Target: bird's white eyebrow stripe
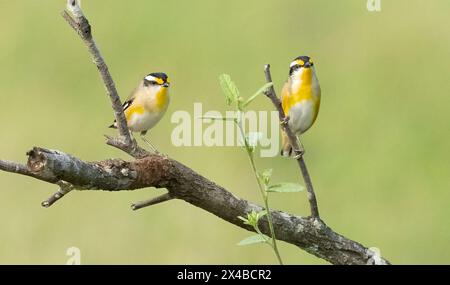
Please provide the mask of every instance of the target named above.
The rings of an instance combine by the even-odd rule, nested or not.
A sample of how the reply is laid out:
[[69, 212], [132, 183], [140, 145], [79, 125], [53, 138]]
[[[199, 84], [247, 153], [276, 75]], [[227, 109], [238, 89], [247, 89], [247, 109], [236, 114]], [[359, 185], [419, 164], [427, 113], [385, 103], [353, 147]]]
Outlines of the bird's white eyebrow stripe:
[[296, 59], [295, 61], [291, 62], [290, 67], [292, 67], [297, 64], [297, 63]]
[[149, 75], [145, 77], [146, 80], [151, 81], [156, 81], [156, 78], [153, 76]]

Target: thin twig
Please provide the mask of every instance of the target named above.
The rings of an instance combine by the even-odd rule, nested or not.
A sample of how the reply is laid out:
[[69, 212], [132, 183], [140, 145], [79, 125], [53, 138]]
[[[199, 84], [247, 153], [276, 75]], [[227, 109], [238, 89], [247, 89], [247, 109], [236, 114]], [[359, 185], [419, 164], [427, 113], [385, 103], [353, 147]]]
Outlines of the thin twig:
[[97, 67], [101, 76], [108, 95], [111, 101], [120, 136], [126, 145], [130, 145], [135, 142], [131, 137], [123, 111], [123, 108], [114, 82], [107, 66], [92, 36], [91, 27], [87, 19], [84, 15], [79, 4], [79, 0], [67, 0], [67, 10], [63, 11], [62, 16], [68, 23], [79, 35], [88, 48], [93, 60]]
[[24, 175], [33, 177], [34, 175], [26, 166], [15, 162], [3, 160], [0, 160], [0, 170]]
[[74, 186], [71, 184], [62, 180], [56, 183], [56, 184], [60, 186], [60, 189], [51, 196], [46, 200], [41, 203], [42, 206], [46, 208], [50, 207], [51, 206], [57, 201], [63, 197], [68, 193], [74, 189]]
[[165, 194], [158, 196], [154, 198], [142, 201], [137, 202], [131, 205], [132, 210], [137, 210], [146, 207], [150, 206], [164, 202], [174, 199], [174, 197], [169, 194], [171, 193], [165, 193]]
[[[288, 137], [291, 145], [294, 150], [299, 150], [298, 138], [292, 131], [288, 124], [286, 122], [286, 117], [283, 110], [281, 102], [277, 96], [274, 88], [272, 84], [264, 93], [270, 99], [277, 110], [279, 114], [279, 118], [282, 127]], [[303, 155], [297, 155], [297, 161], [306, 186], [307, 191], [307, 195], [311, 210], [312, 217], [320, 219], [318, 207], [316, 198], [312, 183], [306, 164], [304, 160]], [[267, 82], [271, 84], [272, 80], [270, 70], [270, 65], [266, 64], [264, 68], [265, 77]]]
[[55, 184], [58, 180], [52, 175], [48, 173], [43, 173], [33, 172], [28, 166], [24, 165], [14, 162], [4, 160], [0, 160], [0, 170], [32, 177], [36, 179]]
[[147, 156], [151, 154], [151, 153], [140, 147], [137, 143], [133, 142], [132, 144], [126, 144], [123, 140], [119, 138], [115, 138], [105, 135], [104, 135], [106, 139], [106, 144], [107, 144], [114, 147], [119, 149], [127, 153], [137, 159], [146, 157]]

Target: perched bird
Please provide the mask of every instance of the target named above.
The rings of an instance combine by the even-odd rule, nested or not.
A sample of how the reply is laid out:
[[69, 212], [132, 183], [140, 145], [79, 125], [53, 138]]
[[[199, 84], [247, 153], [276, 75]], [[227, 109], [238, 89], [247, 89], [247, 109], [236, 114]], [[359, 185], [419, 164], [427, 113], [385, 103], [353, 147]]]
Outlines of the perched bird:
[[[289, 77], [282, 89], [281, 98], [282, 106], [285, 116], [289, 117], [288, 125], [297, 136], [302, 134], [308, 130], [313, 124], [317, 117], [320, 105], [321, 89], [315, 71], [314, 65], [312, 59], [307, 56], [299, 56], [290, 63]], [[289, 156], [294, 152], [284, 131], [282, 137], [282, 143], [281, 156]], [[297, 156], [303, 154], [303, 146], [301, 150], [294, 150]]]
[[[148, 130], [154, 127], [158, 123], [165, 113], [168, 107], [170, 99], [169, 96], [169, 89], [170, 83], [168, 77], [165, 73], [151, 73], [144, 77], [137, 87], [131, 94], [129, 98], [123, 103], [123, 108], [129, 130], [132, 132], [140, 132], [141, 139], [144, 141], [155, 151], [156, 151], [155, 147], [144, 137]], [[117, 128], [117, 122], [115, 121], [109, 128]]]

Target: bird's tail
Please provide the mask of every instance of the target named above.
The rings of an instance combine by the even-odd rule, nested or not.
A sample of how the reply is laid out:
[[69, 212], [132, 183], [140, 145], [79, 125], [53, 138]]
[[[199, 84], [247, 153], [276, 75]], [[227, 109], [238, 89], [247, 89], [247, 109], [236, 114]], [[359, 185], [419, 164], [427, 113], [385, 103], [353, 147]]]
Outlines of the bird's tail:
[[281, 156], [288, 157], [292, 155], [293, 150], [288, 138], [285, 132], [284, 131], [280, 131], [282, 132], [282, 144], [281, 153], [280, 151]]

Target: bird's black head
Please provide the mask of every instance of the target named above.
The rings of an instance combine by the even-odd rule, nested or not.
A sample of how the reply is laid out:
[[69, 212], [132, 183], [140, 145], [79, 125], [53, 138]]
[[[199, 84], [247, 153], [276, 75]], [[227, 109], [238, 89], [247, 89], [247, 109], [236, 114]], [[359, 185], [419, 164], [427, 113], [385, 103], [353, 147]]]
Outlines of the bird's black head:
[[168, 87], [170, 86], [170, 82], [168, 77], [165, 73], [159, 72], [155, 73], [151, 73], [144, 77], [144, 85], [146, 86], [155, 85], [159, 85], [164, 87]]
[[301, 68], [309, 68], [313, 66], [314, 65], [312, 59], [308, 56], [299, 56], [292, 61], [290, 65], [290, 69], [289, 74], [292, 75], [292, 73]]

